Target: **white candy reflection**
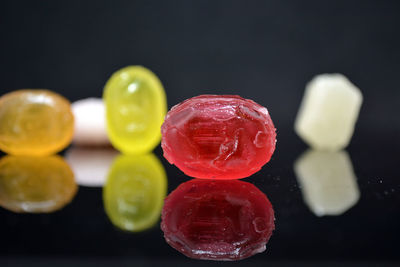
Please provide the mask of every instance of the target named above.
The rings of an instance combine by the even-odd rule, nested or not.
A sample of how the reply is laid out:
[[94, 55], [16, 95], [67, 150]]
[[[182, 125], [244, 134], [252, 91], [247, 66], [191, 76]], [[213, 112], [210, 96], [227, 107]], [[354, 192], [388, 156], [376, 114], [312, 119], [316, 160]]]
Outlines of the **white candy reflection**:
[[313, 213], [318, 216], [331, 215], [341, 215], [356, 204], [360, 196], [359, 189], [356, 180], [351, 161], [346, 151], [332, 152], [325, 152], [312, 150], [308, 150], [301, 155], [294, 164], [294, 170], [299, 184], [301, 188], [304, 200]]
[[73, 170], [77, 184], [82, 186], [95, 187], [101, 187], [104, 185], [108, 172], [110, 166], [113, 160], [119, 153], [119, 152], [114, 149], [110, 148], [99, 148], [71, 147], [66, 153], [65, 157], [70, 166]]

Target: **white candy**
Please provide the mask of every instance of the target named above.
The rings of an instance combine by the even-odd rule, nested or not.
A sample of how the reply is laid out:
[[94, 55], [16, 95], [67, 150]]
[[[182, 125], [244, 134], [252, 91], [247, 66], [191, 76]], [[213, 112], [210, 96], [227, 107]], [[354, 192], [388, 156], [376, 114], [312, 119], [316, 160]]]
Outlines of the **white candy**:
[[295, 123], [295, 131], [305, 142], [315, 149], [333, 151], [341, 150], [349, 144], [354, 131], [354, 127], [358, 116], [362, 101], [362, 95], [359, 89], [354, 85], [344, 76], [340, 74], [323, 74], [317, 76], [307, 84], [304, 96]]
[[105, 110], [104, 105], [102, 99], [98, 98], [86, 98], [72, 103], [72, 109], [75, 119], [75, 129], [74, 133], [73, 142], [78, 145], [105, 145], [110, 144], [107, 134], [105, 124]]
[[74, 172], [76, 183], [82, 186], [95, 187], [102, 187], [104, 184], [108, 175], [109, 168], [111, 165], [114, 159], [120, 153], [114, 149], [110, 148], [93, 148], [71, 147], [66, 153], [65, 157], [67, 161]]
[[303, 195], [304, 201], [313, 213], [318, 216], [331, 215], [340, 215], [356, 204], [359, 200], [360, 194], [356, 179], [349, 156], [346, 151], [334, 152], [328, 152], [309, 150], [300, 156], [294, 165], [294, 170]]

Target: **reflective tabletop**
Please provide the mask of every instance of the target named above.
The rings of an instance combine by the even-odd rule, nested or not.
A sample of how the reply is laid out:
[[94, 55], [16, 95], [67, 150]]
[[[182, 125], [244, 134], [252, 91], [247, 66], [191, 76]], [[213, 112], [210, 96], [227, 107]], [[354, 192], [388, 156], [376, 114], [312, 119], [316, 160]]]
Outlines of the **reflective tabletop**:
[[[152, 264], [163, 261], [167, 264], [197, 264], [206, 263], [185, 257], [199, 258], [173, 246], [160, 228], [160, 216], [165, 197], [181, 185], [192, 180], [164, 159], [160, 146], [151, 154], [132, 156], [121, 155], [111, 148], [95, 148], [71, 146], [60, 155], [37, 159], [9, 156], [3, 156], [0, 163], [0, 235], [2, 239], [0, 253], [3, 262], [18, 263], [21, 256], [32, 261], [53, 264], [60, 260], [81, 263], [105, 264], [110, 262]], [[400, 185], [398, 178], [395, 153], [398, 149], [398, 143], [388, 142], [394, 136], [383, 132], [380, 144], [369, 141], [377, 136], [373, 133], [357, 131], [349, 148], [338, 152], [321, 152], [308, 149], [289, 127], [279, 130], [277, 149], [270, 162], [254, 175], [240, 181], [245, 184], [253, 184], [271, 202], [275, 218], [272, 236], [263, 243], [260, 252], [235, 264], [269, 263], [283, 266], [292, 264], [347, 263], [373, 264], [383, 262], [387, 264], [399, 262], [397, 241], [399, 237]], [[210, 243], [213, 238], [192, 227], [190, 235], [201, 235], [189, 239], [192, 243], [207, 238]], [[210, 208], [209, 213], [202, 211], [202, 220], [215, 220], [215, 209]], [[192, 222], [190, 215], [179, 214], [175, 223], [182, 224], [179, 220]], [[211, 234], [217, 236], [221, 225], [219, 221]], [[236, 201], [248, 201], [248, 196], [239, 194]], [[233, 221], [230, 226], [234, 232], [240, 231], [232, 225], [239, 222]], [[21, 178], [17, 181], [10, 179], [13, 175]], [[179, 234], [174, 231], [172, 239]], [[198, 205], [194, 201], [189, 205]]]

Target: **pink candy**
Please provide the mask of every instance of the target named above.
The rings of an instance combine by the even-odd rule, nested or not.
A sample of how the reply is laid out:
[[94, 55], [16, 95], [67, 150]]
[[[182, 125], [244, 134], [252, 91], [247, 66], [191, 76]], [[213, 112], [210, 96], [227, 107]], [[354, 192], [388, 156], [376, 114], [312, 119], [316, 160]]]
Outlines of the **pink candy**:
[[276, 137], [275, 128], [266, 108], [250, 100], [232, 95], [201, 95], [187, 100], [173, 107], [168, 113], [162, 128], [162, 146], [165, 158], [172, 164], [174, 164], [186, 174], [193, 177], [215, 179], [235, 179], [247, 177], [253, 174], [269, 161], [275, 149]]

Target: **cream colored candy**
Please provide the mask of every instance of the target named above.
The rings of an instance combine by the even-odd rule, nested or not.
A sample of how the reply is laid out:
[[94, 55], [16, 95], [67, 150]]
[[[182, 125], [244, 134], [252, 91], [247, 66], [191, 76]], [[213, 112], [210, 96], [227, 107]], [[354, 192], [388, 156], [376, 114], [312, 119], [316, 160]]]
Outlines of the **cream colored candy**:
[[360, 192], [356, 180], [351, 161], [346, 151], [334, 152], [328, 152], [309, 150], [302, 154], [294, 165], [294, 170], [303, 195], [304, 201], [313, 213], [318, 216], [331, 215], [340, 215], [349, 209], [357, 203], [360, 196]]
[[75, 119], [75, 130], [73, 139], [73, 143], [77, 145], [87, 145], [92, 146], [105, 145], [110, 144], [107, 134], [105, 126], [105, 110], [104, 105], [102, 99], [98, 98], [88, 98], [86, 99], [78, 100], [72, 104], [72, 108]]
[[306, 86], [305, 93], [295, 123], [295, 131], [303, 140], [313, 148], [320, 150], [337, 151], [346, 147], [349, 143], [353, 134], [356, 121], [357, 120], [363, 97], [359, 89], [354, 85], [344, 76], [340, 74], [321, 74], [312, 79]]

